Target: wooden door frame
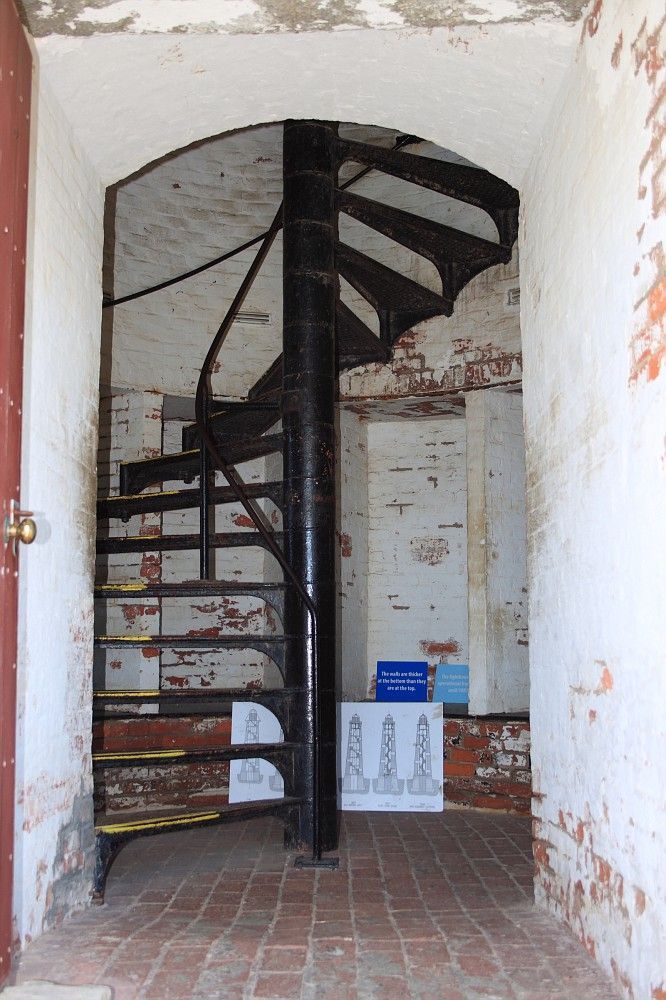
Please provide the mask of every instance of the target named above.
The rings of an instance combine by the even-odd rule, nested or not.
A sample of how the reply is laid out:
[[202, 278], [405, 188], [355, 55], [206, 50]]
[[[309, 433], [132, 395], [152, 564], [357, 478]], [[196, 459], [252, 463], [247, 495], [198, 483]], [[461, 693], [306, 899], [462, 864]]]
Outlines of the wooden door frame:
[[[20, 468], [25, 279], [30, 141], [30, 108], [32, 73], [32, 55], [13, 1], [0, 0], [0, 534], [11, 500], [20, 500]], [[0, 988], [10, 971], [12, 946], [12, 896], [14, 840], [16, 707], [18, 597], [18, 555], [0, 538], [0, 706], [0, 893]]]

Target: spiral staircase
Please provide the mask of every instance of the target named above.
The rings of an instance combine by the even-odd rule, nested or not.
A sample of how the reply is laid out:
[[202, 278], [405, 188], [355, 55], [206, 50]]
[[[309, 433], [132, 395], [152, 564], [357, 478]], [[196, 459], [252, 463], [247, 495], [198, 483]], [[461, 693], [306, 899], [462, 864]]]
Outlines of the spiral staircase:
[[[277, 634], [199, 636], [184, 634], [96, 635], [95, 646], [106, 649], [150, 646], [160, 650], [254, 649], [275, 663], [284, 683], [271, 689], [205, 689], [95, 690], [94, 719], [128, 716], [142, 708], [147, 727], [165, 711], [180, 717], [227, 714], [233, 702], [258, 702], [276, 715], [285, 738], [280, 744], [240, 743], [201, 748], [94, 751], [94, 775], [101, 781], [107, 769], [167, 767], [186, 764], [262, 758], [274, 765], [284, 780], [284, 798], [196, 809], [151, 809], [129, 816], [98, 815], [96, 825], [95, 896], [102, 900], [108, 869], [121, 846], [136, 837], [273, 815], [283, 819], [287, 846], [304, 849], [299, 865], [332, 866], [337, 839], [336, 784], [335, 605], [335, 407], [338, 373], [368, 363], [387, 363], [400, 336], [427, 318], [452, 315], [456, 298], [469, 281], [487, 268], [509, 261], [518, 230], [518, 192], [484, 170], [416, 155], [405, 150], [415, 137], [402, 137], [393, 150], [340, 138], [335, 122], [287, 121], [284, 127], [284, 199], [204, 360], [196, 396], [196, 422], [184, 428], [181, 452], [121, 464], [120, 493], [99, 501], [98, 555], [199, 550], [199, 578], [172, 583], [129, 581], [96, 584], [96, 600], [253, 596], [272, 608], [283, 629]], [[210, 378], [229, 330], [279, 230], [283, 230], [283, 352], [239, 402], [216, 399]], [[484, 210], [496, 225], [498, 241], [489, 241], [351, 192], [354, 181], [371, 171], [382, 172]], [[342, 212], [432, 262], [442, 281], [438, 293], [338, 240], [338, 215]], [[279, 582], [215, 579], [213, 553], [236, 546], [259, 546], [273, 555], [282, 573]], [[108, 525], [135, 515], [198, 509], [199, 533], [111, 537]], [[283, 477], [245, 485], [235, 468], [243, 462], [274, 454], [282, 457]], [[378, 313], [378, 337], [340, 300], [339, 277], [345, 279]], [[226, 504], [240, 505], [254, 527], [247, 532], [216, 532], [214, 510]], [[260, 506], [268, 499], [282, 511], [282, 531], [276, 531]], [[349, 161], [362, 167], [350, 182], [338, 184], [338, 170]], [[176, 480], [182, 489], [154, 492], [166, 481]]]

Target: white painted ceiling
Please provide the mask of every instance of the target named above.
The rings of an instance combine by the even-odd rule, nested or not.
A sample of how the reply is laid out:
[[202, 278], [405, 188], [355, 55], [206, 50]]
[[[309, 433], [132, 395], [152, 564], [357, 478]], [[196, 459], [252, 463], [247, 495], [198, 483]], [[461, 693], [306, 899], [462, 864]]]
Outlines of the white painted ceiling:
[[586, 0], [344, 0], [336, 2], [332, 0], [19, 0], [25, 21], [35, 38], [55, 34], [81, 36], [104, 33], [112, 33], [243, 34], [332, 30], [458, 27], [465, 25], [485, 25], [502, 22], [529, 22], [539, 19], [575, 22], [581, 15]]
[[[105, 185], [114, 183], [173, 150], [227, 131], [293, 117], [370, 123], [417, 134], [476, 163], [519, 187], [532, 159], [580, 39], [580, 26], [571, 19], [581, 6], [558, 0], [540, 4], [525, 0], [485, 1], [497, 19], [484, 21], [480, 13], [458, 26], [344, 30], [247, 34], [219, 30], [142, 33], [130, 31], [89, 34], [46, 34], [36, 40], [41, 76], [63, 108], [77, 142]], [[37, 32], [36, 14], [101, 16], [112, 9], [105, 0], [90, 0], [85, 8], [72, 0], [28, 3], [28, 17]], [[484, 3], [468, 4], [431, 0], [432, 10], [483, 10]], [[134, 9], [173, 9], [175, 0], [141, 0]], [[177, 6], [193, 10], [200, 0], [178, 0]], [[226, 9], [237, 0], [216, 0], [217, 9]], [[510, 5], [521, 12], [521, 18], [504, 16]], [[408, 8], [407, 0], [396, 0], [390, 10]], [[286, 0], [273, 5], [288, 8]]]

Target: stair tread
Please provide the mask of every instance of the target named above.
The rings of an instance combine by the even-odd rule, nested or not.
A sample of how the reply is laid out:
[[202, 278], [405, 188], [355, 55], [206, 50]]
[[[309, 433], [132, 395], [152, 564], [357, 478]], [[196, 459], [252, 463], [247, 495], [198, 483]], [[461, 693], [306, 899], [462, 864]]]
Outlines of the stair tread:
[[[256, 402], [248, 400], [225, 409], [221, 409], [211, 415], [208, 426], [214, 433], [221, 447], [228, 439], [236, 440], [264, 434], [280, 419], [280, 408], [277, 400], [269, 402], [265, 401]], [[185, 425], [182, 432], [182, 441], [183, 449], [196, 447], [199, 437], [197, 423]]]
[[475, 205], [488, 213], [497, 226], [501, 241], [506, 246], [511, 246], [517, 236], [519, 197], [518, 191], [502, 179], [480, 168], [405, 152], [386, 149], [350, 140], [340, 140], [339, 150], [342, 158], [363, 164], [460, 201]]
[[[167, 535], [159, 534], [98, 538], [96, 545], [98, 554], [106, 554], [126, 552], [157, 551], [183, 551], [200, 548], [200, 534], [189, 534]], [[231, 532], [217, 532], [209, 536], [209, 546], [216, 548], [224, 548], [265, 545], [265, 540], [259, 532], [247, 529]], [[272, 531], [272, 536], [279, 544], [282, 540], [283, 532]]]
[[[389, 357], [385, 346], [375, 335], [345, 304], [338, 300], [336, 304], [337, 360], [338, 372], [371, 361], [383, 361]], [[282, 353], [272, 364], [248, 392], [249, 401], [270, 391], [275, 392], [281, 388], [282, 378]]]
[[129, 812], [125, 814], [111, 814], [99, 813], [95, 818], [95, 829], [97, 833], [120, 834], [145, 829], [164, 829], [198, 823], [211, 822], [224, 817], [233, 818], [234, 814], [248, 816], [254, 813], [260, 816], [272, 811], [278, 811], [301, 803], [303, 799], [296, 797], [286, 797], [278, 799], [267, 799], [231, 804], [224, 802], [212, 808], [185, 809], [169, 809], [159, 808], [142, 812]]
[[371, 361], [386, 361], [390, 356], [390, 350], [345, 303], [339, 300], [336, 304], [337, 336], [338, 351], [343, 353], [349, 359], [355, 358], [360, 363]]
[[376, 309], [392, 309], [398, 311], [423, 311], [424, 315], [441, 315], [449, 310], [451, 304], [441, 296], [420, 284], [343, 243], [338, 242], [336, 249], [336, 257], [341, 275], [372, 303]]
[[[159, 510], [173, 510], [186, 509], [199, 506], [200, 498], [199, 488], [194, 489], [170, 490], [148, 493], [137, 493], [108, 496], [97, 501], [97, 517], [108, 517], [127, 516]], [[271, 481], [264, 483], [245, 484], [245, 490], [249, 497], [255, 499], [281, 495], [283, 486], [282, 481]], [[211, 488], [211, 499], [213, 503], [232, 503], [239, 501], [230, 486], [218, 486]]]
[[194, 580], [169, 583], [136, 583], [132, 582], [118, 583], [96, 583], [94, 590], [96, 596], [113, 596], [140, 595], [144, 597], [214, 595], [218, 593], [227, 593], [231, 591], [263, 591], [284, 590], [290, 584], [283, 582], [248, 582], [205, 580]]
[[143, 766], [148, 762], [158, 763], [187, 763], [199, 760], [229, 760], [256, 757], [298, 750], [304, 744], [292, 741], [284, 742], [235, 744], [229, 743], [213, 747], [162, 748], [106, 751], [96, 751], [92, 753], [93, 767], [114, 766], [120, 767]]
[[[262, 695], [275, 696], [283, 695], [287, 697], [299, 692], [297, 688], [256, 689], [204, 688], [190, 688], [143, 690], [132, 689], [118, 690], [98, 690], [93, 692], [93, 698], [98, 700], [121, 701], [126, 700], [147, 701], [160, 699], [175, 700], [192, 700], [224, 698], [230, 700], [250, 700]], [[140, 717], [149, 720], [154, 716]]]
[[[174, 453], [129, 461], [120, 462], [121, 490], [129, 489], [135, 492], [160, 481], [182, 477], [192, 478], [199, 473], [200, 448], [197, 447]], [[223, 457], [229, 465], [237, 465], [282, 449], [282, 435], [278, 433], [270, 435], [248, 436], [235, 438], [225, 442]]]
[[347, 214], [432, 262], [440, 274], [444, 298], [454, 301], [461, 290], [475, 276], [487, 268], [510, 260], [511, 250], [501, 245], [463, 232], [448, 226], [372, 200], [345, 192], [338, 195], [338, 206]]
[[[122, 462], [118, 463], [123, 467], [146, 466], [161, 464], [165, 465], [178, 464], [183, 461], [193, 461], [198, 460], [200, 453], [200, 447], [195, 447], [172, 453]], [[229, 440], [230, 446], [235, 447], [239, 450], [253, 446], [270, 448], [275, 450], [282, 438], [282, 434], [264, 435], [255, 436], [251, 433], [235, 435]]]
[[150, 635], [120, 635], [104, 634], [96, 635], [94, 639], [95, 644], [99, 646], [130, 646], [135, 645], [172, 648], [202, 645], [206, 647], [211, 646], [236, 644], [251, 647], [253, 643], [279, 643], [299, 637], [290, 635], [256, 634], [248, 634], [238, 635], [225, 633], [221, 635], [194, 635], [172, 634]]

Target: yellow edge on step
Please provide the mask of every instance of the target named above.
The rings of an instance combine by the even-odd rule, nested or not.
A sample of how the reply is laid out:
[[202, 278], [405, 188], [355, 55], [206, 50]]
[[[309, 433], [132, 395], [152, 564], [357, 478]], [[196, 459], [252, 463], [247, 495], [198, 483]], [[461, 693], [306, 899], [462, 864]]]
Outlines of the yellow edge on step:
[[101, 635], [96, 637], [100, 641], [127, 642], [154, 642], [156, 637], [146, 635], [128, 636]]
[[117, 752], [92, 753], [92, 761], [131, 760], [138, 758], [145, 759], [170, 759], [185, 756], [188, 751], [181, 749], [175, 749], [171, 750], [165, 750], [126, 752]]
[[157, 829], [168, 826], [175, 826], [208, 821], [219, 818], [221, 814], [220, 810], [200, 814], [175, 816], [171, 817], [162, 817], [151, 820], [132, 821], [127, 823], [105, 823], [94, 828], [98, 831], [111, 834], [148, 829]]
[[120, 461], [120, 465], [141, 463], [142, 464], [152, 462], [161, 461], [166, 458], [166, 459], [198, 453], [200, 449], [196, 448], [168, 455], [161, 455], [154, 457], [128, 461]]
[[117, 583], [113, 584], [107, 584], [101, 585], [96, 588], [97, 590], [110, 591], [122, 590], [125, 591], [140, 592], [146, 590], [148, 585], [145, 583]]
[[127, 699], [129, 697], [141, 699], [147, 697], [160, 695], [162, 692], [158, 689], [153, 690], [107, 690], [93, 692], [93, 697], [106, 699], [115, 698]]
[[[178, 494], [181, 491], [175, 490], [169, 490], [165, 491], [159, 491], [152, 493], [146, 493], [126, 495], [113, 495], [103, 498], [103, 502], [119, 502], [136, 499], [153, 499], [156, 497], [174, 495]], [[128, 463], [120, 463], [123, 464], [130, 464]]]

